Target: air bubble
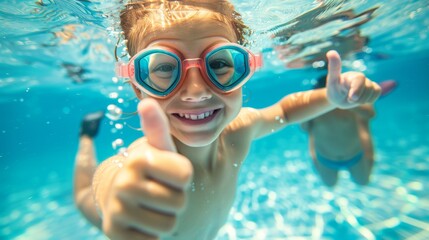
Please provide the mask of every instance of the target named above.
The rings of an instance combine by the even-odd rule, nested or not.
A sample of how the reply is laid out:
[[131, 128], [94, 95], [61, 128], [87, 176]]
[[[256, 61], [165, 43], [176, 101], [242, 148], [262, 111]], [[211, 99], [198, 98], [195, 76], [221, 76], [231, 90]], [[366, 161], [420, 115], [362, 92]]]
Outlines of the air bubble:
[[123, 148], [120, 148], [118, 152], [120, 152], [118, 153], [125, 157], [128, 157], [129, 153], [128, 155], [127, 148], [125, 147], [121, 147]]
[[284, 121], [280, 116], [276, 116], [275, 119], [276, 121], [280, 121], [278, 122], [282, 124], [284, 123]]
[[118, 98], [119, 94], [116, 92], [112, 92], [110, 93], [109, 94], [109, 98], [114, 99]]
[[321, 68], [325, 66], [325, 62], [323, 61], [315, 61], [317, 62], [313, 62], [312, 67], [315, 68]]
[[359, 71], [363, 71], [362, 72], [366, 70], [367, 68], [363, 60], [356, 60], [352, 62], [352, 67], [357, 70]]
[[121, 139], [117, 139], [113, 141], [112, 144], [113, 149], [117, 149], [118, 147], [122, 147], [124, 144], [123, 140]]
[[111, 120], [115, 121], [119, 119], [121, 117], [122, 113], [122, 109], [117, 106], [113, 104], [109, 104], [111, 105], [108, 105], [107, 110], [106, 117], [110, 119]]
[[117, 159], [113, 161], [115, 162], [114, 163], [120, 168], [124, 167], [123, 166], [123, 161]]

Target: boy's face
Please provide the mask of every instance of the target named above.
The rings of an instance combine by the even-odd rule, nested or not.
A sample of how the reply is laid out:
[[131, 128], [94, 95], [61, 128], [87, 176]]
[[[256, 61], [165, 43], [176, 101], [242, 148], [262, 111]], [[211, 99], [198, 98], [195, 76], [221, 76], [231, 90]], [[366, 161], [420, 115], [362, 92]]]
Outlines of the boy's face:
[[[181, 142], [189, 146], [195, 147], [208, 145], [214, 141], [224, 129], [238, 114], [241, 108], [242, 102], [242, 93], [241, 88], [228, 94], [223, 94], [216, 91], [209, 85], [204, 80], [199, 68], [191, 68], [185, 73], [185, 78], [183, 83], [178, 90], [170, 97], [163, 99], [159, 99], [155, 98], [166, 114], [169, 120], [171, 134]], [[236, 38], [234, 32], [230, 27], [211, 20], [202, 21], [199, 19], [186, 24], [174, 25], [166, 30], [146, 36], [143, 40], [139, 51], [145, 48], [157, 47], [161, 46], [175, 49], [182, 53], [185, 59], [195, 58], [199, 58], [206, 49], [216, 43], [226, 43], [235, 42]], [[149, 97], [135, 88], [136, 92], [140, 98], [145, 97]]]

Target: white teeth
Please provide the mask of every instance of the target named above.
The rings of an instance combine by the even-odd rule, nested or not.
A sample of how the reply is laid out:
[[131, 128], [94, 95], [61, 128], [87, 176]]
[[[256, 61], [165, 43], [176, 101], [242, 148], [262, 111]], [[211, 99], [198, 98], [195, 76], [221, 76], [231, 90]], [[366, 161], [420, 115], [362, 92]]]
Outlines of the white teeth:
[[179, 116], [183, 118], [194, 120], [201, 120], [206, 118], [210, 116], [215, 112], [213, 111], [207, 111], [209, 112], [205, 112], [200, 114], [192, 114], [182, 113], [178, 113]]

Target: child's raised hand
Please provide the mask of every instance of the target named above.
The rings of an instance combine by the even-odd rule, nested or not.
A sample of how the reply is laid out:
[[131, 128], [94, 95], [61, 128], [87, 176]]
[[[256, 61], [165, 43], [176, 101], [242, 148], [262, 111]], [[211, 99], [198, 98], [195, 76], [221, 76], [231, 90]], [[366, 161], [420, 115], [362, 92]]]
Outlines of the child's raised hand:
[[128, 156], [123, 167], [115, 177], [108, 199], [103, 210], [103, 230], [112, 239], [156, 239], [167, 234], [171, 234], [177, 224], [177, 215], [186, 207], [186, 191], [190, 184], [193, 170], [191, 163], [187, 158], [177, 153], [171, 137], [167, 118], [157, 102], [151, 99], [146, 99], [141, 101], [138, 108], [145, 139], [135, 146], [131, 146], [128, 152]]
[[341, 60], [339, 54], [335, 51], [330, 51], [326, 54], [328, 61], [328, 71], [326, 87], [327, 88], [328, 100], [339, 108], [346, 109], [367, 103], [372, 103], [380, 96], [381, 90], [380, 86], [376, 83], [366, 78], [364, 74], [357, 72], [351, 72], [341, 73]]

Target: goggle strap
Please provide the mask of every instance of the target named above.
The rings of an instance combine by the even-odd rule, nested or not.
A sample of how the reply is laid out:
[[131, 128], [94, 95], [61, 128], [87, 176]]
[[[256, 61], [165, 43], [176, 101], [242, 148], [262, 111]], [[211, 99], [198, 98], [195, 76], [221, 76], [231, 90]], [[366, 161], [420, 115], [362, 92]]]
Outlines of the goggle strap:
[[263, 65], [263, 58], [262, 54], [255, 54], [255, 69], [258, 69], [262, 67]]
[[123, 62], [117, 62], [115, 65], [115, 73], [117, 77], [124, 78], [131, 78], [132, 75], [131, 74], [128, 67], [128, 64]]

